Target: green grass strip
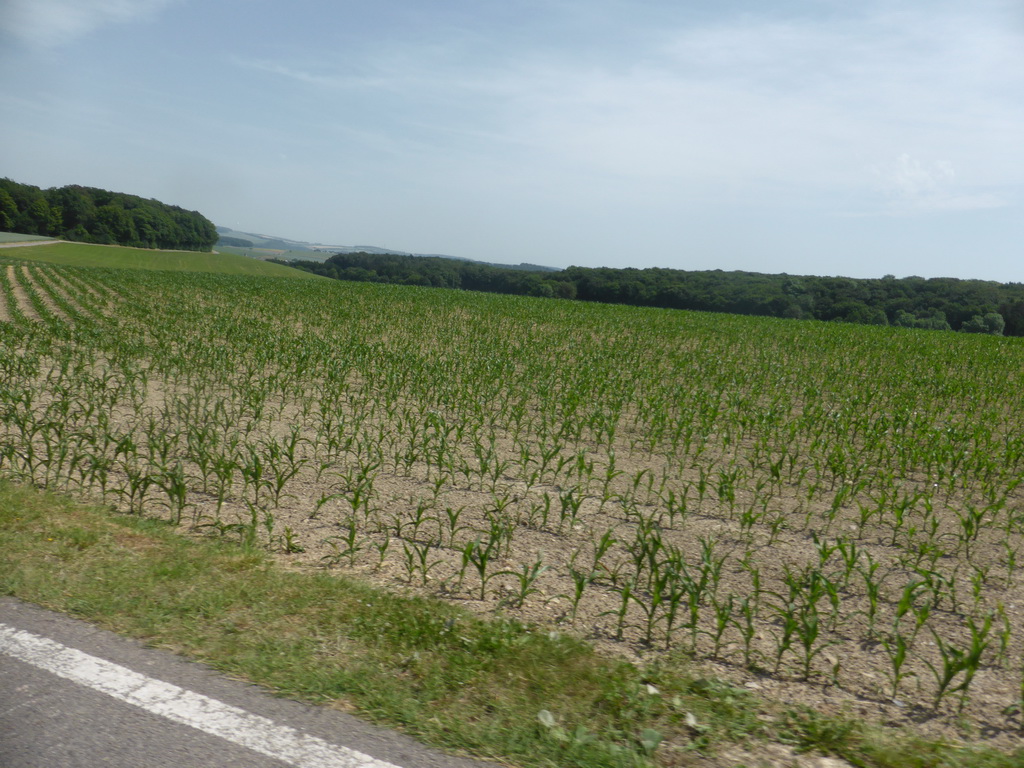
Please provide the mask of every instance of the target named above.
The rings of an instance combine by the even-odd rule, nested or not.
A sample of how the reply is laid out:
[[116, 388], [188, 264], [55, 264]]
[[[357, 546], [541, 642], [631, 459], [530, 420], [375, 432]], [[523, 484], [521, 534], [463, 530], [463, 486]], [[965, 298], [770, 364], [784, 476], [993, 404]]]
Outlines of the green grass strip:
[[324, 572], [292, 572], [275, 565], [265, 553], [221, 540], [193, 540], [176, 535], [164, 524], [121, 515], [32, 489], [0, 482], [0, 592], [85, 619], [98, 625], [183, 654], [297, 699], [344, 707], [448, 749], [529, 766], [694, 766], [725, 745], [747, 742], [753, 754], [762, 738], [785, 742], [797, 750], [819, 750], [840, 756], [857, 766], [981, 766], [995, 768], [1021, 765], [1024, 752], [1014, 755], [956, 748], [868, 729], [857, 723], [792, 711], [766, 720], [767, 707], [744, 690], [688, 675], [683, 665], [644, 669], [596, 655], [586, 643], [505, 620], [482, 620], [450, 604], [387, 592]]

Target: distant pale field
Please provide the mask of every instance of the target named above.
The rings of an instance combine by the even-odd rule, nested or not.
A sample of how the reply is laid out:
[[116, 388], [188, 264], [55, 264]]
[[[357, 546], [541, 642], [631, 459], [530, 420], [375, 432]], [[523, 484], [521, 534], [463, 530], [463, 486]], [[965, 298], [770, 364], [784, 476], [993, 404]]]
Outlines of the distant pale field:
[[40, 240], [49, 240], [54, 238], [35, 235], [29, 235], [6, 232], [0, 232], [0, 243], [23, 242], [28, 242]]
[[164, 251], [66, 242], [52, 245], [27, 246], [23, 248], [6, 248], [0, 255], [21, 260], [68, 266], [123, 268], [168, 271], [205, 272], [240, 275], [283, 276], [305, 279], [321, 279], [311, 274], [279, 265], [228, 253], [202, 253], [190, 251]]
[[283, 250], [254, 247], [246, 248], [236, 246], [216, 245], [218, 252], [245, 256], [249, 258], [265, 260], [270, 259], [293, 260], [291, 259], [324, 262], [333, 254], [321, 252], [301, 250]]

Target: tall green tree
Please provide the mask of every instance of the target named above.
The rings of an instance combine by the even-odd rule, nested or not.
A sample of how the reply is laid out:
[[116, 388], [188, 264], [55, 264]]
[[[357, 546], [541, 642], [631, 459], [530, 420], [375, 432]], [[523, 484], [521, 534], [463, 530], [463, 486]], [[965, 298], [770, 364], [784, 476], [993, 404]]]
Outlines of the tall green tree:
[[970, 333], [983, 333], [993, 335], [1002, 336], [1005, 328], [1005, 322], [1003, 317], [999, 313], [991, 312], [984, 315], [976, 315], [962, 325], [960, 331]]
[[0, 230], [5, 231], [13, 231], [18, 215], [18, 210], [17, 205], [14, 199], [6, 189], [0, 188]]

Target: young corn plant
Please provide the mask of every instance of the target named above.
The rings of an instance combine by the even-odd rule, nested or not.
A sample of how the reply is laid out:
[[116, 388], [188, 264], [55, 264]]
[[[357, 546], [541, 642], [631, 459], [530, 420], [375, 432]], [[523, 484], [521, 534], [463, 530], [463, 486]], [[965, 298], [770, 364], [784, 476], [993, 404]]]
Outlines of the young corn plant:
[[[967, 696], [974, 677], [981, 665], [981, 658], [990, 643], [989, 633], [992, 625], [992, 615], [987, 615], [979, 628], [972, 616], [967, 622], [971, 637], [969, 645], [958, 648], [946, 640], [935, 630], [930, 628], [941, 659], [939, 664], [932, 664], [929, 660], [924, 660], [936, 680], [936, 692], [932, 707], [937, 710], [944, 696], [950, 693], [961, 692], [958, 710], [962, 711]], [[950, 687], [959, 674], [964, 674], [961, 680], [956, 686]]]
[[627, 616], [630, 605], [633, 600], [633, 594], [636, 584], [636, 575], [631, 578], [624, 581], [621, 585], [617, 585], [613, 590], [618, 596], [618, 608], [603, 612], [601, 616], [610, 615], [615, 616], [615, 639], [622, 641]]
[[180, 524], [187, 505], [188, 485], [182, 464], [179, 460], [171, 468], [166, 468], [160, 473], [154, 477], [154, 483], [167, 495], [167, 504], [171, 517], [170, 522], [174, 525]]
[[912, 672], [908, 672], [903, 669], [907, 656], [908, 645], [906, 638], [897, 629], [890, 636], [881, 638], [881, 644], [890, 662], [890, 669], [889, 674], [891, 686], [889, 697], [893, 702], [897, 700], [900, 685], [903, 680], [910, 676], [917, 676]]
[[353, 513], [342, 526], [344, 533], [325, 539], [325, 543], [331, 548], [332, 552], [322, 557], [320, 562], [326, 566], [336, 565], [346, 558], [350, 567], [354, 565], [356, 557], [364, 549], [364, 544], [360, 539], [360, 529]]
[[573, 562], [569, 564], [568, 571], [573, 583], [573, 593], [569, 598], [571, 607], [569, 615], [570, 622], [575, 622], [578, 609], [580, 603], [588, 586], [594, 583], [596, 576], [593, 570], [588, 571], [575, 569]]
[[475, 539], [466, 544], [462, 551], [462, 566], [460, 572], [459, 582], [461, 583], [468, 565], [472, 565], [477, 572], [480, 582], [479, 600], [486, 600], [486, 592], [488, 583], [497, 574], [493, 572], [488, 573], [491, 563], [499, 555], [500, 540], [492, 536], [485, 541], [480, 538]]
[[464, 506], [456, 508], [445, 506], [444, 517], [438, 516], [438, 520], [442, 527], [442, 539], [447, 537], [447, 546], [451, 548], [455, 548], [455, 539], [464, 531], [471, 530], [471, 526], [460, 521], [465, 510]]
[[[801, 606], [791, 602], [769, 604], [769, 608], [776, 614], [776, 625], [780, 628], [775, 637], [776, 642], [774, 664], [774, 673], [779, 675], [783, 657], [792, 647], [801, 625]], [[804, 605], [805, 611], [809, 609]]]
[[714, 594], [711, 599], [711, 606], [714, 616], [714, 622], [713, 629], [707, 633], [713, 643], [712, 658], [719, 658], [720, 651], [725, 633], [735, 622], [734, 617], [736, 598], [731, 592], [723, 599]]
[[411, 583], [414, 575], [418, 575], [422, 584], [426, 585], [430, 579], [430, 571], [443, 564], [443, 560], [431, 557], [435, 549], [431, 543], [410, 540], [402, 542], [404, 562], [406, 568], [407, 580]]
[[752, 670], [755, 666], [753, 642], [757, 635], [759, 622], [759, 602], [748, 595], [740, 601], [733, 623], [740, 635], [742, 641], [743, 667]]
[[548, 566], [544, 565], [540, 559], [532, 564], [523, 563], [518, 571], [509, 570], [497, 572], [494, 576], [510, 576], [514, 578], [514, 589], [507, 603], [513, 607], [521, 607], [529, 596], [541, 591], [535, 582], [548, 570]]

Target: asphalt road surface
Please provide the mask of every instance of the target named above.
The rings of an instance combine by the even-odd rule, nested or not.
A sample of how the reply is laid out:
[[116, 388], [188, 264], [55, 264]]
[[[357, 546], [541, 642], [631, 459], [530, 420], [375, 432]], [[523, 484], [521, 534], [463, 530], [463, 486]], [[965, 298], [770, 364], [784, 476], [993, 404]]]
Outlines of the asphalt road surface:
[[494, 764], [448, 756], [426, 748], [411, 739], [365, 723], [350, 715], [271, 696], [256, 686], [234, 680], [168, 652], [151, 649], [83, 622], [8, 598], [0, 597], [0, 767], [13, 768], [290, 768], [494, 768]]

